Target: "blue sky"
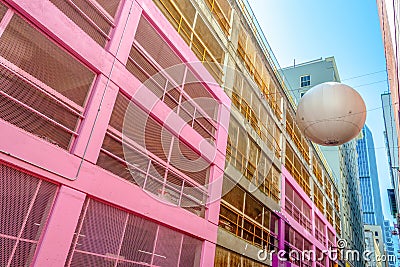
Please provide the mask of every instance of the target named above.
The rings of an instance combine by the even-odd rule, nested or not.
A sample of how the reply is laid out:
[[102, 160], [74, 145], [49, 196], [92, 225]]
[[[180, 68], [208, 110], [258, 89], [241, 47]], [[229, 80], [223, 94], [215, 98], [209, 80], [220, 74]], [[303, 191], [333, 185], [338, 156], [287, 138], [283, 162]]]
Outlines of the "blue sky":
[[[390, 186], [389, 170], [383, 135], [384, 128], [380, 98], [380, 94], [388, 90], [385, 60], [377, 8], [375, 0], [337, 0], [333, 1], [307, 0], [300, 1], [294, 0], [249, 0], [254, 12], [275, 55], [282, 67], [293, 65], [294, 59], [299, 63], [323, 57], [334, 56], [342, 82], [354, 87], [363, 97], [367, 107], [367, 124], [373, 133], [378, 169], [384, 216], [388, 219], [392, 220], [389, 210], [388, 200], [386, 190]], [[375, 72], [379, 72], [374, 74], [352, 79], [350, 78]]]

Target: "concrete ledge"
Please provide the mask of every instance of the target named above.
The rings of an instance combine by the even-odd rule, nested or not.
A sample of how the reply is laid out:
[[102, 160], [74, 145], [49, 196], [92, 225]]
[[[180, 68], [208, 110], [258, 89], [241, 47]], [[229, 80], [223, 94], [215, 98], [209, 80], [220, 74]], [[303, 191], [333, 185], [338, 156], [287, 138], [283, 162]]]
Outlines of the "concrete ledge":
[[218, 228], [218, 232], [217, 245], [218, 245], [232, 251], [237, 253], [243, 256], [251, 259], [266, 265], [268, 266], [272, 266], [272, 260], [268, 259], [264, 261], [260, 261], [258, 258], [258, 254], [260, 250], [260, 248], [253, 245], [252, 245], [244, 240], [232, 234], [227, 231], [220, 228]]

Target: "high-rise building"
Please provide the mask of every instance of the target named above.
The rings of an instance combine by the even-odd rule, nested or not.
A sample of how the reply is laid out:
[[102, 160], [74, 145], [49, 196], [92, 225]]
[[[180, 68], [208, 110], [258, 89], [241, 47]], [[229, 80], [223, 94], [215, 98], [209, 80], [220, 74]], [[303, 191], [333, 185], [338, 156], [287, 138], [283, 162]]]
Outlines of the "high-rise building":
[[[347, 240], [349, 247], [361, 253], [365, 248], [364, 230], [363, 226], [362, 209], [360, 190], [360, 185], [358, 175], [357, 155], [356, 146], [356, 141], [354, 140], [344, 144], [340, 148], [341, 172], [341, 181], [342, 213], [341, 213], [343, 232], [341, 237], [346, 240]], [[363, 266], [363, 261], [353, 261], [350, 263], [354, 266]]]
[[395, 219], [397, 216], [400, 203], [399, 194], [399, 159], [398, 155], [399, 151], [398, 146], [398, 139], [396, 129], [396, 123], [394, 118], [391, 95], [390, 93], [386, 93], [381, 95], [384, 123], [385, 129], [384, 134], [386, 149], [388, 156], [388, 163], [390, 170], [389, 170], [391, 182], [393, 188], [388, 190], [388, 195], [391, 213]]
[[364, 224], [371, 225], [380, 225], [383, 230], [384, 225], [383, 223], [384, 219], [382, 211], [382, 207], [379, 182], [375, 153], [375, 148], [372, 133], [366, 124], [362, 129], [361, 136], [357, 139], [358, 167], [362, 202], [363, 218]]
[[[334, 147], [316, 146], [317, 150], [320, 150], [324, 156], [322, 159], [326, 159], [325, 163], [332, 172], [332, 176], [340, 193], [340, 203], [337, 204], [341, 209], [340, 215], [342, 228], [340, 237], [347, 241], [348, 248], [360, 251], [364, 251], [364, 230], [362, 221], [362, 217], [360, 193], [360, 188], [358, 176], [356, 141], [353, 140], [343, 145]], [[291, 93], [296, 102], [300, 101], [301, 97], [311, 88], [323, 82], [340, 82], [340, 78], [334, 57], [330, 57], [323, 59], [322, 58], [286, 67], [281, 70], [290, 88]], [[346, 263], [356, 266], [362, 266], [363, 262], [358, 261]], [[344, 266], [346, 262], [340, 262]]]
[[397, 233], [397, 229], [396, 229], [391, 225], [389, 220], [385, 220], [384, 223], [384, 229], [383, 233], [385, 237], [385, 242], [387, 258], [388, 267], [397, 267], [399, 262], [400, 262], [400, 258], [397, 258], [400, 252], [399, 249], [399, 242], [398, 238], [394, 235], [392, 234]]
[[[393, 116], [394, 123], [393, 127], [396, 131], [397, 143], [399, 143], [400, 133], [400, 117], [399, 119], [400, 111], [400, 79], [399, 81], [400, 73], [400, 61], [399, 48], [400, 36], [397, 34], [400, 30], [400, 25], [397, 23], [400, 19], [400, 7], [397, 0], [377, 0], [378, 10], [380, 19], [381, 29], [385, 55], [390, 94], [392, 104]], [[396, 192], [389, 191], [390, 197], [393, 201], [393, 195], [396, 196]], [[398, 181], [395, 175], [394, 179], [397, 184], [393, 188], [399, 188]], [[400, 218], [397, 213], [397, 225], [400, 225]], [[400, 154], [394, 154], [398, 159]], [[391, 166], [398, 170], [398, 166]], [[397, 198], [396, 202], [398, 205], [399, 201]], [[397, 197], [398, 199], [398, 192]]]
[[366, 266], [371, 267], [381, 267], [386, 266], [387, 261], [386, 260], [386, 252], [384, 248], [383, 233], [382, 229], [380, 225], [371, 225], [365, 224], [364, 227], [365, 231], [365, 235], [366, 251], [370, 252], [369, 256], [366, 263]]
[[[307, 260], [288, 252], [286, 263], [301, 266], [331, 266], [336, 264], [321, 252], [335, 246], [337, 237], [342, 235], [338, 183], [320, 151], [302, 135], [294, 120], [296, 107], [278, 70], [279, 66], [247, 2], [242, 0], [153, 0], [0, 0], [0, 67], [1, 71], [0, 120], [2, 137], [0, 141], [1, 179], [0, 195], [6, 200], [1, 202], [0, 235], [3, 250], [0, 256], [0, 266], [212, 266], [278, 266], [277, 250], [289, 252], [315, 250], [319, 260]], [[259, 258], [262, 250], [275, 253], [272, 258]]]

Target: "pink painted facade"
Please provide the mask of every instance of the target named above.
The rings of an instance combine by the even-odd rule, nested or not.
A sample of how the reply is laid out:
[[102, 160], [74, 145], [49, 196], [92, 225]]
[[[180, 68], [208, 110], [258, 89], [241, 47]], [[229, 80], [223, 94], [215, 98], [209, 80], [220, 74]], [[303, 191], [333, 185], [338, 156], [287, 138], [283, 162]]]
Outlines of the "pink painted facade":
[[[336, 245], [336, 232], [334, 228], [325, 217], [284, 166], [282, 166], [281, 211], [282, 215], [281, 228], [279, 240], [279, 245], [280, 249], [286, 249], [298, 251], [315, 251], [317, 255], [324, 251], [332, 250]], [[298, 260], [286, 264], [289, 266], [327, 266], [335, 266], [333, 261], [329, 261], [329, 257], [312, 262]], [[299, 240], [301, 240], [302, 247], [299, 249]]]
[[[137, 0], [104, 1], [86, 0], [75, 4], [67, 0], [1, 0], [0, 45], [1, 90], [0, 99], [0, 146], [1, 214], [0, 238], [4, 252], [0, 258], [0, 266], [213, 266], [218, 226], [219, 200], [208, 203], [208, 199], [217, 199], [221, 193], [230, 107], [230, 101], [221, 88], [199, 81], [193, 90], [165, 74], [166, 80], [170, 82], [159, 95], [154, 88], [143, 87], [139, 75], [150, 74], [177, 64], [197, 61], [196, 57], [151, 0]], [[128, 140], [128, 148], [121, 148], [124, 137], [122, 126], [127, 103], [138, 113], [125, 126], [134, 131], [136, 123], [146, 116], [145, 146]], [[174, 152], [178, 147], [189, 157], [195, 156], [207, 165], [204, 170], [190, 171], [177, 164]], [[214, 81], [201, 64], [186, 64], [183, 80], [190, 74], [200, 81]], [[195, 101], [189, 101], [201, 97], [213, 99], [216, 104], [212, 112], [205, 110]], [[175, 197], [171, 204], [165, 204], [141, 188], [154, 193], [169, 194]], [[141, 162], [126, 162], [121, 152], [125, 149], [140, 158]], [[195, 113], [183, 116], [183, 99], [192, 104]], [[169, 138], [166, 155], [156, 149], [165, 136]], [[180, 95], [175, 98], [165, 88], [174, 88]], [[153, 141], [153, 133], [160, 133], [161, 128], [166, 134]], [[133, 180], [128, 178], [132, 173], [140, 178]], [[147, 60], [148, 66], [141, 65], [139, 60]], [[197, 192], [188, 194], [187, 187]]]

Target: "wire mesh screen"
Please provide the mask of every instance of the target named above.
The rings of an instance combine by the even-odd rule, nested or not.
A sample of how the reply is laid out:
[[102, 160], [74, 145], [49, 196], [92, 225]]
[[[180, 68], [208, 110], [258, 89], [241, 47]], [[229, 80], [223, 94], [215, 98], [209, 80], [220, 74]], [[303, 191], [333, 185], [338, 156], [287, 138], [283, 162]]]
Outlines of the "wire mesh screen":
[[[112, 114], [108, 130], [103, 142], [97, 165], [136, 185], [162, 200], [177, 206], [180, 206], [201, 217], [205, 215], [205, 205], [208, 195], [207, 186], [210, 170], [209, 164], [180, 140], [172, 136], [172, 134], [134, 104], [129, 102], [128, 98], [119, 92]], [[129, 109], [129, 119], [124, 119], [125, 113]], [[199, 168], [194, 168], [195, 162]]]
[[86, 0], [49, 0], [71, 20], [76, 24], [97, 43], [104, 47], [110, 38], [109, 36], [112, 28], [114, 27], [114, 17], [118, 8], [120, 1], [116, 0], [107, 1], [103, 0], [96, 1]]
[[41, 180], [7, 166], [0, 164], [0, 245], [1, 249], [0, 258], [0, 266], [10, 267], [29, 266], [35, 253], [40, 237], [47, 222], [49, 215], [57, 190], [57, 186], [48, 182]]
[[65, 266], [153, 266], [162, 266], [169, 267], [178, 266], [187, 267], [200, 265], [200, 258], [202, 243], [201, 241], [157, 224], [103, 203], [88, 198], [85, 207], [82, 212]]
[[[142, 16], [139, 22], [138, 28], [135, 37], [135, 41], [132, 47], [125, 67], [142, 82], [146, 88], [150, 90], [180, 116], [204, 138], [208, 140], [212, 143], [215, 141], [215, 134], [217, 127], [217, 119], [219, 108], [219, 104], [208, 90], [204, 84], [212, 81], [204, 81], [198, 78], [192, 70], [185, 65], [172, 46], [164, 39], [162, 35], [147, 19]], [[203, 67], [202, 63], [192, 63], [190, 67], [194, 69]]]
[[[64, 149], [68, 149], [73, 139], [77, 134], [76, 130], [81, 119], [86, 99], [95, 76], [96, 75], [61, 48], [55, 44], [18, 15], [14, 14], [0, 38], [0, 118], [17, 126]], [[0, 16], [4, 10], [0, 5]]]

